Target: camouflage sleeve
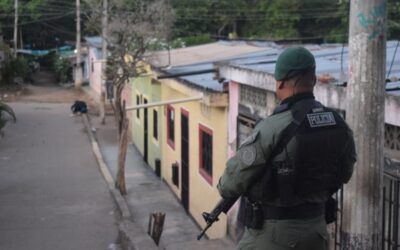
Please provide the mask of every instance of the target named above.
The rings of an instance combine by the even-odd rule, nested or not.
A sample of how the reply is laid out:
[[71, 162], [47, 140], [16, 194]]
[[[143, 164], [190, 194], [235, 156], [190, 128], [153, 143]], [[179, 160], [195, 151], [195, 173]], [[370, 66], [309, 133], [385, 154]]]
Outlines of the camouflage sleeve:
[[348, 141], [344, 149], [344, 153], [341, 159], [342, 169], [342, 183], [347, 183], [350, 179], [353, 173], [355, 163], [357, 158], [354, 140], [352, 131], [349, 128], [348, 132], [349, 136]]
[[[225, 198], [231, 198], [238, 197], [243, 194], [258, 177], [264, 173], [266, 164], [266, 159], [268, 160], [271, 153], [271, 149], [273, 146], [274, 140], [274, 136], [272, 132], [264, 129], [260, 129], [257, 127], [249, 138], [248, 137], [245, 141], [239, 148], [235, 156], [234, 156], [228, 160], [224, 174], [221, 177], [217, 186], [221, 196]], [[266, 125], [262, 125], [260, 127], [267, 127]]]

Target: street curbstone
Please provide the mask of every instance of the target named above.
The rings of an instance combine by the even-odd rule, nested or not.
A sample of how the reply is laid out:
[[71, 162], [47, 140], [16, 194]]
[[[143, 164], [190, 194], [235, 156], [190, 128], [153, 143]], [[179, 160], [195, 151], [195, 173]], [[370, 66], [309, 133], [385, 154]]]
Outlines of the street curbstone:
[[115, 187], [115, 182], [105, 162], [101, 153], [100, 147], [92, 131], [90, 122], [89, 118], [87, 114], [83, 114], [82, 117], [83, 122], [92, 145], [92, 149], [96, 159], [98, 163], [99, 169], [108, 185], [109, 190], [114, 200], [121, 215], [122, 219], [118, 226], [119, 236], [118, 242], [124, 250], [148, 250], [159, 249], [149, 235], [139, 229], [140, 227], [136, 225], [132, 220], [133, 218], [127, 203], [125, 199]]

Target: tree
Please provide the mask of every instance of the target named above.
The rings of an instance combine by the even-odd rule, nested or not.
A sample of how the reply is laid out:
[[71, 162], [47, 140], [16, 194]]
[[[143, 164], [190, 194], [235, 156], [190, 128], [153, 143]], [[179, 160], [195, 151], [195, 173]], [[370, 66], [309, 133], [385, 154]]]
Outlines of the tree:
[[[115, 91], [114, 105], [115, 114], [118, 126], [118, 133], [120, 141], [119, 148], [119, 161], [116, 185], [122, 194], [126, 193], [124, 173], [124, 168], [127, 143], [127, 129], [129, 121], [126, 116], [125, 105], [122, 98], [122, 93], [125, 85], [132, 78], [136, 77], [145, 72], [145, 61], [150, 49], [153, 45], [155, 41], [163, 39], [169, 34], [173, 21], [173, 13], [172, 9], [166, 0], [117, 0], [110, 2], [108, 12], [109, 18], [107, 43], [109, 53], [107, 56], [107, 78], [112, 81]], [[101, 1], [97, 0], [88, 0], [88, 3], [94, 11], [92, 16], [96, 21], [101, 15]], [[97, 25], [98, 32], [100, 35], [100, 27]]]
[[209, 34], [217, 36], [227, 36], [232, 33], [238, 34], [242, 32], [241, 29], [248, 13], [248, 10], [253, 6], [249, 4], [250, 0], [222, 0], [218, 1], [210, 0], [201, 1], [181, 0], [172, 0], [172, 5], [177, 14], [177, 19], [174, 26], [174, 37], [185, 37], [203, 34]]
[[[22, 34], [23, 43], [33, 49], [46, 49], [64, 45], [64, 41], [73, 40], [75, 39], [75, 19], [76, 7], [74, 1], [60, 0], [19, 0], [19, 28], [22, 32], [18, 34], [20, 42]], [[12, 40], [14, 14], [13, 11], [14, 10], [13, 1], [9, 0], [0, 0], [0, 21], [3, 25], [1, 27], [5, 40]], [[83, 23], [85, 23], [85, 15], [82, 15]], [[83, 13], [87, 12], [89, 8], [84, 8]]]

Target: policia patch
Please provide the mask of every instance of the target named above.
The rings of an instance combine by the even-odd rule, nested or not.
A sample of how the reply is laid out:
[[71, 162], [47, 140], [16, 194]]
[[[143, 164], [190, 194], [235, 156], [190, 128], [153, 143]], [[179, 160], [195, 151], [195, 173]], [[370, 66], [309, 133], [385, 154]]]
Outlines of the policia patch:
[[311, 128], [324, 127], [328, 126], [332, 126], [336, 125], [336, 121], [332, 112], [323, 112], [319, 113], [307, 114], [308, 121]]
[[256, 153], [256, 149], [255, 145], [244, 146], [240, 151], [240, 158], [241, 162], [243, 162], [246, 166], [250, 166], [255, 162], [257, 154]]

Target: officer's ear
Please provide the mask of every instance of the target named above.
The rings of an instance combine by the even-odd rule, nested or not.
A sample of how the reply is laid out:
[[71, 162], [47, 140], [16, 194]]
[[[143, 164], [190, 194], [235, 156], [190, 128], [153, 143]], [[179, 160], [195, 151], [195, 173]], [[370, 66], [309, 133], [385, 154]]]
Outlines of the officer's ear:
[[284, 87], [284, 85], [285, 81], [277, 81], [277, 89], [283, 89]]

